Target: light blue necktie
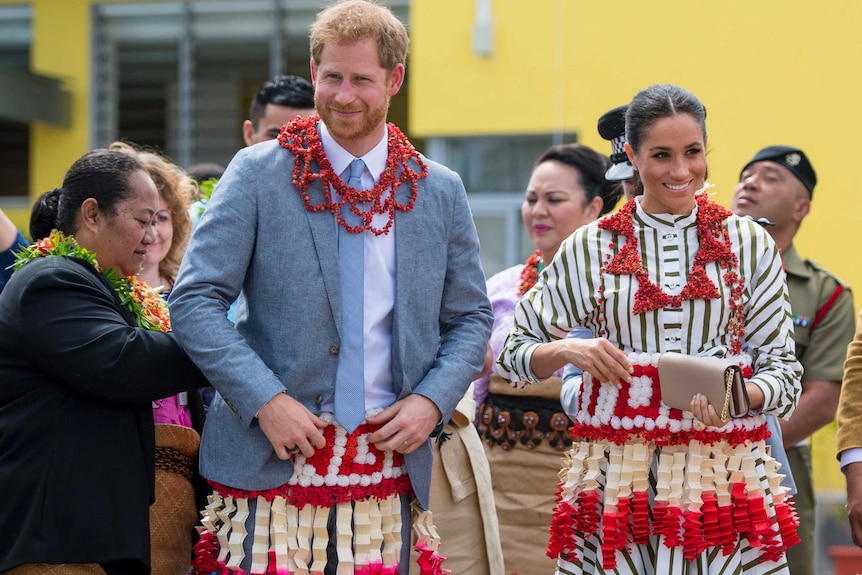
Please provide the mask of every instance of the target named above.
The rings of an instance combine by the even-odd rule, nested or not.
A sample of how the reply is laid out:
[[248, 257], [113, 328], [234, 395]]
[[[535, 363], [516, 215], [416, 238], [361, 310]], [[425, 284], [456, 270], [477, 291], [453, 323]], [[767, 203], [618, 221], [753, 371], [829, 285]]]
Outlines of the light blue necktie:
[[[354, 431], [365, 418], [364, 349], [364, 233], [351, 233], [338, 225], [338, 238], [339, 270], [341, 282], [342, 316], [341, 342], [337, 372], [334, 402], [336, 420], [349, 432]], [[355, 159], [350, 165], [349, 177], [346, 183], [352, 188], [362, 190], [361, 175], [366, 166], [361, 159]], [[362, 225], [361, 219], [350, 211], [350, 203], [346, 202], [341, 210], [341, 214], [346, 223], [352, 226]]]

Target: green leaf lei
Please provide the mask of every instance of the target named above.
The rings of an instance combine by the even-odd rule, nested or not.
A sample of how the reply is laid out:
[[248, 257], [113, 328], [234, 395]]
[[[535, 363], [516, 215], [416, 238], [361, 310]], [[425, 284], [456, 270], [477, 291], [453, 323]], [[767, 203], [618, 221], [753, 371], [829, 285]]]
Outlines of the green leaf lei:
[[54, 229], [48, 237], [35, 242], [31, 245], [15, 252], [15, 260], [12, 267], [16, 271], [37, 258], [51, 256], [71, 256], [89, 263], [106, 278], [118, 296], [122, 305], [129, 309], [135, 317], [138, 326], [144, 329], [156, 331], [170, 331], [171, 327], [167, 304], [161, 296], [147, 284], [132, 276], [127, 278], [121, 277], [114, 268], [104, 270], [99, 266], [94, 253], [80, 246], [72, 236], [68, 236]]
[[198, 186], [199, 190], [197, 206], [198, 206], [198, 210], [197, 217], [200, 218], [205, 210], [207, 205], [218, 182], [218, 178], [212, 177], [200, 182]]

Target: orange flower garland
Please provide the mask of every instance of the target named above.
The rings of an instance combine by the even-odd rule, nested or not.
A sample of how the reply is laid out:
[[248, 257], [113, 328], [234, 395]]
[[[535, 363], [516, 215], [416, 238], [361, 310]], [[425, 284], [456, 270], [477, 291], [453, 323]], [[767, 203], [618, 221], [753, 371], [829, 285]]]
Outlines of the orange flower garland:
[[[339, 225], [351, 233], [369, 231], [378, 236], [388, 234], [394, 221], [395, 211], [411, 211], [416, 201], [419, 180], [427, 176], [428, 169], [418, 152], [394, 124], [388, 123], [388, 150], [385, 170], [371, 190], [357, 190], [348, 186], [333, 170], [332, 166], [323, 149], [317, 126], [320, 117], [316, 115], [308, 118], [298, 118], [283, 127], [278, 139], [281, 146], [294, 154], [295, 164], [292, 175], [292, 184], [301, 192], [307, 211], [331, 211]], [[308, 190], [309, 186], [319, 180], [323, 182], [323, 202], [313, 204]], [[341, 216], [341, 208], [348, 202], [350, 211], [361, 219], [363, 223], [357, 226], [348, 225]], [[396, 194], [400, 185], [410, 182], [410, 197], [407, 203], [399, 203]], [[381, 229], [372, 225], [373, 216], [388, 213], [388, 222]], [[337, 192], [339, 200], [335, 201], [332, 196], [332, 188]]]
[[16, 259], [13, 266], [16, 271], [34, 259], [47, 256], [71, 256], [88, 262], [108, 280], [123, 305], [132, 312], [139, 327], [150, 330], [168, 332], [171, 328], [167, 304], [162, 297], [147, 284], [138, 280], [135, 275], [125, 278], [119, 277], [115, 269], [102, 270], [97, 261], [94, 253], [78, 245], [73, 236], [67, 236], [57, 230], [53, 230], [49, 236], [16, 253]]

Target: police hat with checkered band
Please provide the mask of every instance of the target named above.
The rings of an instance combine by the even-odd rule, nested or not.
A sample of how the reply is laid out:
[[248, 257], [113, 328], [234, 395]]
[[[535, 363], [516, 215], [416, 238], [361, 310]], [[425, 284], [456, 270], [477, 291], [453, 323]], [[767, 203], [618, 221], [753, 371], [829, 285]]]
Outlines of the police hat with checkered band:
[[622, 181], [633, 177], [633, 168], [625, 152], [624, 146], [626, 142], [625, 131], [625, 116], [628, 105], [623, 105], [610, 110], [598, 119], [598, 131], [602, 138], [610, 141], [612, 145], [612, 153], [610, 157], [612, 164], [605, 174], [605, 179], [609, 181]]

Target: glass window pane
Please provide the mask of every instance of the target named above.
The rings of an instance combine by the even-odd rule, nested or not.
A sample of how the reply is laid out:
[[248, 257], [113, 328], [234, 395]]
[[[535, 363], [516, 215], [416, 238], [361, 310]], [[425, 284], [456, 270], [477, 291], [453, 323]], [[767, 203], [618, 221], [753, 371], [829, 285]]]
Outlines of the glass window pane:
[[[28, 196], [29, 180], [29, 166], [30, 130], [26, 123], [0, 119], [0, 197], [24, 197]], [[30, 6], [0, 6], [0, 67], [30, 71], [30, 51], [32, 31], [32, 10]]]

